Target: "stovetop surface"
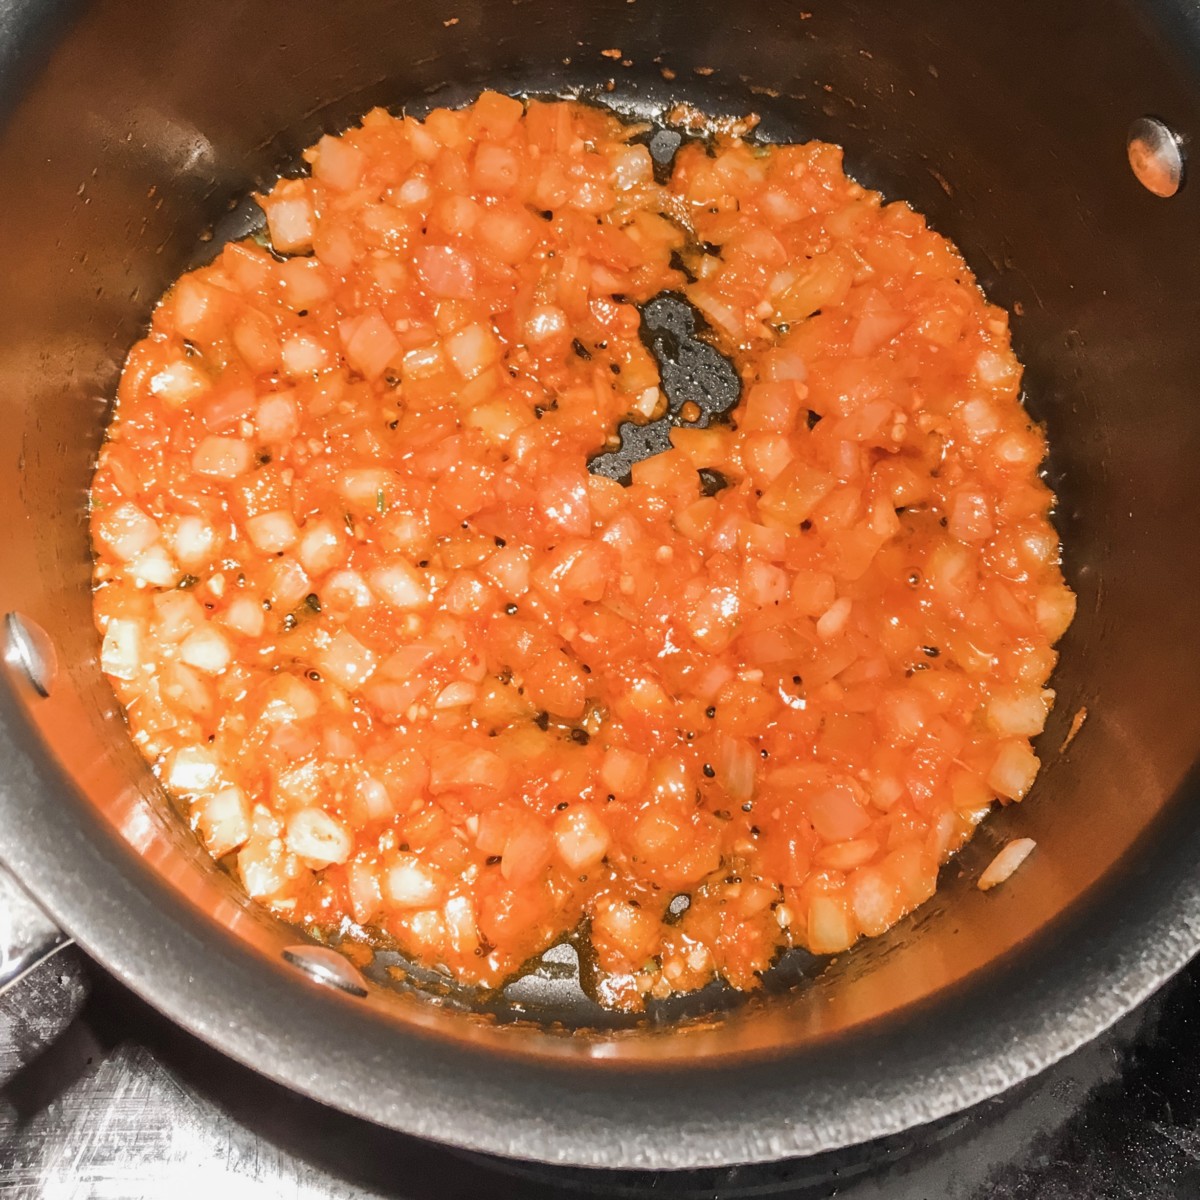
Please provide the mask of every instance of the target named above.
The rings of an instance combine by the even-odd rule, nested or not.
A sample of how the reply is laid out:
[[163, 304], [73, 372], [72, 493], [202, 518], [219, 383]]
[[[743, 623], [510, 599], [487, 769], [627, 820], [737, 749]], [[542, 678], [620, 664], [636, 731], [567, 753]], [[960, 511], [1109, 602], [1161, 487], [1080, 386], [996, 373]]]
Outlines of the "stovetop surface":
[[19, 996], [0, 1005], [0, 1078], [56, 1019], [83, 1001], [77, 1016], [50, 1048], [18, 1070], [0, 1092], [0, 1196], [17, 1200], [131, 1200], [209, 1196], [225, 1200], [315, 1200], [326, 1197], [414, 1200], [556, 1200], [573, 1197], [814, 1200], [1189, 1200], [1200, 1195], [1200, 962], [1108, 1033], [1016, 1092], [920, 1130], [848, 1151], [807, 1160], [679, 1174], [604, 1173], [505, 1163], [439, 1148], [334, 1112], [258, 1077], [177, 1029], [72, 950], [44, 965]]

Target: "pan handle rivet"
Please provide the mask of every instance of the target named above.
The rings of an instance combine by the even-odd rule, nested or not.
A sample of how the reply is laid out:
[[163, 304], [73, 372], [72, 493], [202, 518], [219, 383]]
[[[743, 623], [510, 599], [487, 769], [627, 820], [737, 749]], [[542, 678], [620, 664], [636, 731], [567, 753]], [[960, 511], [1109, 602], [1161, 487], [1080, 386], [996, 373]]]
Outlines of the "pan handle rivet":
[[1145, 116], [1132, 122], [1127, 135], [1127, 152], [1129, 164], [1137, 180], [1152, 194], [1164, 198], [1174, 196], [1184, 184], [1185, 164], [1182, 140], [1167, 124], [1156, 118]]
[[12, 669], [26, 678], [40, 696], [48, 697], [57, 673], [57, 657], [52, 641], [43, 629], [30, 619], [16, 612], [8, 612], [4, 619], [4, 661]]
[[285, 948], [282, 952], [283, 959], [302, 971], [314, 981], [325, 986], [335, 988], [358, 997], [364, 997], [368, 994], [365, 980], [359, 971], [344, 957], [332, 949], [314, 944], [298, 944]]

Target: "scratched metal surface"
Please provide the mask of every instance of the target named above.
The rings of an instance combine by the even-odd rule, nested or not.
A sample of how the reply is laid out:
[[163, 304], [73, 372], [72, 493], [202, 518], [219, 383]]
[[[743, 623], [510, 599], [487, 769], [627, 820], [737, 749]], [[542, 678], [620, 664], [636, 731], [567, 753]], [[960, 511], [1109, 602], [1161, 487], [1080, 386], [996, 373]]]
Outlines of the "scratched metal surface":
[[89, 990], [82, 956], [72, 947], [66, 947], [31, 972], [17, 988], [0, 995], [0, 1081], [8, 1079], [62, 1033], [81, 1007]]
[[[548, 1171], [457, 1155], [343, 1116], [268, 1083], [175, 1029], [98, 971], [68, 954], [58, 966], [59, 979], [29, 980], [47, 1011], [67, 1012], [90, 989], [84, 1009], [56, 1042], [22, 1067], [0, 1092], [0, 1196], [14, 1200], [148, 1200], [211, 1196], [226, 1200], [323, 1200], [328, 1197], [416, 1200], [546, 1200], [574, 1196], [730, 1198], [771, 1196], [784, 1200], [1036, 1200], [1178, 1200], [1200, 1196], [1200, 1074], [1195, 1053], [1200, 1026], [1200, 969], [1195, 967], [1118, 1027], [1020, 1092], [933, 1127], [854, 1151], [801, 1162], [669, 1176]], [[0, 1044], [19, 1059], [32, 1043], [21, 1042], [14, 1000], [0, 1008]]]

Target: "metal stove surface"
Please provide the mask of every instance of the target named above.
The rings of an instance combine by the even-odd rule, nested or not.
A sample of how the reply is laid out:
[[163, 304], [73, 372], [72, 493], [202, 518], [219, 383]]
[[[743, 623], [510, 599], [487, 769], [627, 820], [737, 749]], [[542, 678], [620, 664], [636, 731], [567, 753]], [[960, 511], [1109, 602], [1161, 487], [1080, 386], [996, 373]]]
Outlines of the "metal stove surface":
[[[683, 1174], [596, 1173], [500, 1162], [451, 1152], [341, 1115], [265, 1081], [172, 1026], [71, 949], [46, 964], [0, 1007], [0, 1078], [12, 1075], [0, 1093], [0, 1196], [14, 1200], [179, 1200], [200, 1195], [229, 1200], [314, 1200], [331, 1197], [413, 1200], [549, 1200], [562, 1197], [654, 1197], [882, 1200], [1182, 1200], [1200, 1195], [1200, 964], [1192, 967], [1112, 1031], [1017, 1092], [935, 1125], [850, 1151], [802, 1161]], [[31, 1051], [66, 1020], [71, 1023], [49, 1047], [30, 1060]]]

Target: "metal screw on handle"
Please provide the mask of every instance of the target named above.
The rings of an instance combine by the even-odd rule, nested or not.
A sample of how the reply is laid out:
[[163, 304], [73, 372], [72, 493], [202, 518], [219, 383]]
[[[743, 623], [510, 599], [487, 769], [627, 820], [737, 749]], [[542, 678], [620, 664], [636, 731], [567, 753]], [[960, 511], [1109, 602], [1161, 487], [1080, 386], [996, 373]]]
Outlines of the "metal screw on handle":
[[1170, 126], [1155, 117], [1141, 117], [1132, 122], [1127, 135], [1127, 153], [1130, 166], [1136, 179], [1151, 193], [1161, 198], [1170, 198], [1180, 190], [1185, 180], [1185, 159], [1182, 139]]

